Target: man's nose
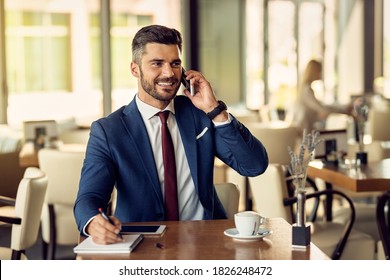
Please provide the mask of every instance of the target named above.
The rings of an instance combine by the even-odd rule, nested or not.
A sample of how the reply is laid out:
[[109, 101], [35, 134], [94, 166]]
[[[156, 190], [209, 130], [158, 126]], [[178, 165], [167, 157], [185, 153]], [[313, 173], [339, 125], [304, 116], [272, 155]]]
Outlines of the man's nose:
[[174, 72], [172, 67], [169, 63], [167, 63], [165, 64], [164, 65], [162, 70], [162, 74], [167, 77], [171, 77], [174, 76]]

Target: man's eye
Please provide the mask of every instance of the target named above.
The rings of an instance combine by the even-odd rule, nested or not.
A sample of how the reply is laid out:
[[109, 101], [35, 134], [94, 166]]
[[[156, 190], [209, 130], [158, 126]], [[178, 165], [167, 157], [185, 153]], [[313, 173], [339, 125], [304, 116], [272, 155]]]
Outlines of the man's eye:
[[181, 63], [179, 62], [175, 63], [174, 64], [173, 62], [172, 67], [177, 68], [181, 67]]
[[160, 62], [153, 62], [152, 65], [155, 66], [160, 66], [163, 64]]

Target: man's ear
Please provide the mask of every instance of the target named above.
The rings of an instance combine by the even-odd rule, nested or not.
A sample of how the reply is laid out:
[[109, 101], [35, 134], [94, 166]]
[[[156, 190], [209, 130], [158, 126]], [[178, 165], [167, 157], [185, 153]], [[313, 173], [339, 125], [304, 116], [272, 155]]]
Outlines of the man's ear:
[[130, 65], [131, 72], [134, 77], [139, 78], [140, 76], [140, 74], [138, 73], [140, 73], [138, 64], [132, 61]]

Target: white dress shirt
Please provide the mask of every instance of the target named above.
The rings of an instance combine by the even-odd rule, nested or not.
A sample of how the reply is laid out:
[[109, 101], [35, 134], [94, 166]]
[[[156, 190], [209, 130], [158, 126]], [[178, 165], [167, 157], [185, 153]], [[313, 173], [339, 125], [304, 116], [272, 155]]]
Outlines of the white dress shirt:
[[[180, 220], [202, 220], [204, 215], [204, 210], [199, 200], [190, 171], [184, 148], [178, 128], [175, 116], [174, 101], [173, 101], [162, 111], [167, 110], [171, 112], [167, 121], [169, 130], [172, 138], [175, 154], [177, 181], [179, 214]], [[164, 170], [162, 152], [161, 129], [161, 123], [160, 118], [156, 115], [160, 110], [141, 101], [137, 94], [136, 103], [145, 124], [153, 152], [162, 192], [164, 196]]]

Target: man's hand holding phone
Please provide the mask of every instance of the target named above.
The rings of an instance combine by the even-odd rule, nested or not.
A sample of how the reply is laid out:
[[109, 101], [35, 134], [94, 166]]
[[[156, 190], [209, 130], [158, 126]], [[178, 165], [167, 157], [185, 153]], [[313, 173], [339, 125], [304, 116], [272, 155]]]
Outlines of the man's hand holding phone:
[[[213, 90], [210, 84], [200, 72], [192, 70], [186, 72], [182, 67], [182, 83], [185, 85], [187, 90], [191, 93], [191, 91], [186, 84], [190, 84], [189, 80], [191, 80], [192, 87], [196, 86], [196, 94], [189, 94], [186, 92], [187, 97], [189, 97], [194, 105], [199, 109], [205, 112], [206, 114], [214, 110], [218, 106], [220, 105], [214, 94]], [[220, 122], [224, 122], [228, 119], [228, 115], [225, 109], [213, 119], [213, 121]], [[185, 77], [189, 78], [188, 81]], [[184, 74], [187, 73], [187, 76]]]

